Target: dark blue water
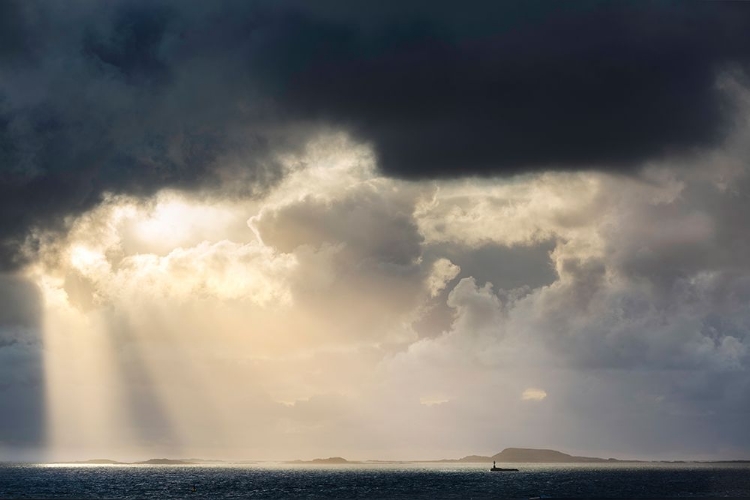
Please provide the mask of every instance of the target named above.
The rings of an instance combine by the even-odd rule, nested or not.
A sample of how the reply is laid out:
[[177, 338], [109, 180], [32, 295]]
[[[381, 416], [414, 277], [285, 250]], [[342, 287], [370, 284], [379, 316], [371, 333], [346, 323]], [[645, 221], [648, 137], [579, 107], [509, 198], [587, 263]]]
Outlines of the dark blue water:
[[206, 466], [77, 466], [55, 465], [7, 465], [0, 465], [0, 498], [106, 498], [117, 499], [238, 498], [261, 499], [299, 498], [312, 499], [425, 499], [429, 498], [466, 499], [557, 497], [750, 497], [750, 465], [734, 464], [706, 465], [609, 464], [603, 465], [516, 465], [520, 472], [490, 473], [485, 466], [442, 464], [312, 466], [234, 465]]

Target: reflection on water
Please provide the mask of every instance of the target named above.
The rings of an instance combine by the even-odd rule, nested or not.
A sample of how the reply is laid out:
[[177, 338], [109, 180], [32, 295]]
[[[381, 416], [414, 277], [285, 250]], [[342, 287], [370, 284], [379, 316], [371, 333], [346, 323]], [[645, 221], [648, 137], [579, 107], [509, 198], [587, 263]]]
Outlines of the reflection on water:
[[487, 466], [479, 464], [440, 464], [436, 463], [324, 465], [251, 464], [190, 465], [186, 466], [121, 465], [7, 464], [0, 467], [0, 497], [67, 498], [167, 498], [242, 498], [265, 499], [290, 498], [526, 498], [536, 496], [561, 497], [603, 497], [750, 496], [750, 464], [544, 464], [512, 464], [521, 471], [510, 473], [490, 473]]

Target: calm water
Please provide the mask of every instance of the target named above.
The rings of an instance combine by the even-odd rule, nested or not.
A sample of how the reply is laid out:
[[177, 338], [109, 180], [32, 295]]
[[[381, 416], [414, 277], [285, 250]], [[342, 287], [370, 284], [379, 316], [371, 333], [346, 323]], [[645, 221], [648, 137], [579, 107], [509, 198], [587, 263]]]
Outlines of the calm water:
[[515, 464], [520, 472], [490, 473], [485, 466], [433, 464], [317, 466], [292, 465], [134, 466], [6, 465], [0, 465], [0, 498], [106, 498], [117, 499], [238, 498], [261, 499], [297, 498], [316, 499], [383, 498], [406, 499], [451, 498], [469, 499], [549, 497], [687, 497], [750, 496], [750, 465], [661, 465], [653, 464], [631, 465], [563, 465]]

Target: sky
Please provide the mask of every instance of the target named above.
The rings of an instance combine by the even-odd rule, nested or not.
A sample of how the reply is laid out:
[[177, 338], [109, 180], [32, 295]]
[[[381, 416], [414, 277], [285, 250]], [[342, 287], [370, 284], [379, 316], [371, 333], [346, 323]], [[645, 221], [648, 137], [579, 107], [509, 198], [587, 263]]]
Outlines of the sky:
[[494, 454], [507, 447], [551, 448], [579, 455], [651, 459], [750, 459], [750, 229], [750, 4], [738, 2], [483, 2], [121, 1], [9, 1], [0, 2], [0, 460], [146, 459], [155, 457], [278, 460], [338, 456], [354, 459], [432, 459]]

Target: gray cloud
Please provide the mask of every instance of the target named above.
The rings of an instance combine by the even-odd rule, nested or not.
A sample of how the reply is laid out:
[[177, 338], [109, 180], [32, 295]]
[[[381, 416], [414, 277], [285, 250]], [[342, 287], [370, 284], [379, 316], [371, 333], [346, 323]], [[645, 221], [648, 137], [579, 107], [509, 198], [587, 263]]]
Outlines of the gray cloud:
[[382, 193], [368, 185], [363, 185], [356, 189], [349, 189], [344, 199], [330, 200], [308, 197], [296, 203], [263, 212], [253, 223], [265, 243], [283, 252], [290, 252], [303, 245], [317, 248], [325, 244], [332, 245], [343, 244], [359, 258], [401, 266], [410, 266], [421, 254], [421, 237], [413, 217], [414, 199], [408, 194], [399, 197]]
[[431, 245], [424, 250], [426, 255], [434, 254], [446, 257], [462, 269], [460, 277], [479, 276], [492, 283], [497, 287], [506, 290], [527, 286], [533, 288], [549, 284], [555, 281], [556, 274], [549, 255], [556, 245], [552, 240], [535, 245], [521, 245], [509, 246], [491, 243], [475, 248], [468, 249], [456, 243]]

